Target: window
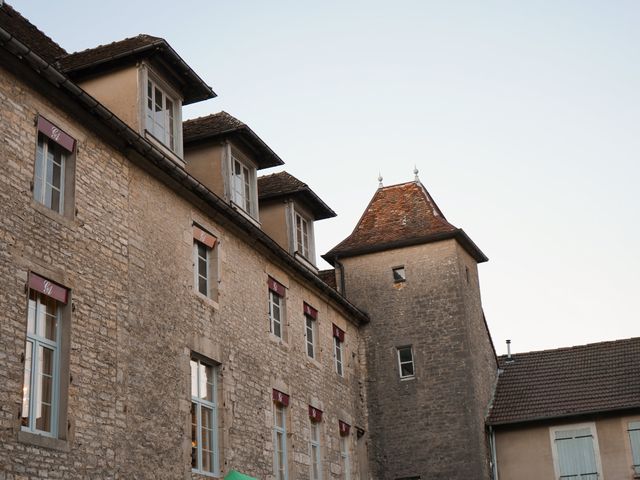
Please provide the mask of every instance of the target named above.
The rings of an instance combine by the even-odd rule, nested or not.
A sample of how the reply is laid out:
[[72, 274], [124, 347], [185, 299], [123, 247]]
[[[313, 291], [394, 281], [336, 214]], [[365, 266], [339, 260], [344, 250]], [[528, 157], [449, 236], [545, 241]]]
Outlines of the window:
[[629, 422], [628, 434], [629, 433], [632, 455], [634, 472], [636, 476], [640, 476], [640, 421]]
[[397, 350], [400, 379], [407, 379], [414, 378], [415, 374], [414, 370], [414, 366], [413, 355], [411, 346], [407, 346], [403, 347], [399, 347]]
[[303, 304], [305, 320], [305, 333], [306, 349], [308, 357], [316, 359], [317, 351], [317, 317], [318, 311], [306, 303]]
[[147, 100], [145, 112], [146, 116], [146, 130], [150, 133], [158, 140], [172, 151], [177, 152], [177, 119], [179, 115], [177, 111], [178, 101], [172, 97], [153, 80], [147, 78], [147, 91], [146, 98]]
[[217, 300], [217, 259], [215, 255], [217, 242], [217, 238], [194, 225], [193, 228], [194, 244], [194, 282], [197, 290], [201, 295]]
[[68, 290], [32, 273], [29, 277], [29, 291], [26, 342], [24, 360], [24, 377], [21, 416], [21, 427], [23, 431], [54, 437], [58, 436], [58, 422], [61, 411], [60, 405], [61, 377], [60, 373], [61, 351], [62, 310], [68, 299]]
[[592, 480], [598, 480], [600, 471], [597, 438], [594, 442], [594, 433], [595, 427], [588, 425], [577, 425], [572, 427], [552, 428], [551, 433], [553, 445], [554, 463], [556, 471], [556, 477], [561, 479]]
[[75, 148], [75, 140], [43, 117], [38, 117], [38, 134], [33, 189], [34, 200], [56, 212], [62, 214], [73, 209], [71, 201], [73, 187], [72, 174], [72, 161], [70, 157]]
[[340, 460], [341, 464], [342, 480], [350, 480], [351, 476], [351, 468], [349, 456], [349, 438], [350, 430], [351, 426], [345, 422], [339, 419], [340, 449]]
[[256, 197], [255, 193], [256, 189], [255, 168], [247, 162], [240, 159], [238, 153], [231, 153], [231, 200], [244, 211], [250, 215], [255, 217], [256, 211]]
[[297, 212], [295, 212], [295, 252], [298, 253], [307, 259], [311, 259], [310, 240], [311, 234], [309, 221]]
[[343, 330], [342, 330], [334, 324], [333, 326], [334, 348], [334, 355], [336, 371], [338, 375], [343, 376], [343, 347], [344, 339], [345, 335]]
[[394, 283], [399, 283], [404, 282], [406, 281], [406, 277], [405, 270], [404, 266], [397, 266], [399, 267], [394, 267], [392, 270]]
[[200, 473], [217, 474], [219, 464], [217, 434], [217, 367], [204, 362], [199, 358], [192, 357], [190, 362], [191, 374], [191, 431], [192, 449], [191, 453], [192, 465], [192, 471]]
[[321, 425], [319, 421], [314, 420], [314, 418], [310, 417], [310, 446], [311, 468], [310, 476], [311, 480], [322, 480], [322, 469], [321, 446]]
[[281, 339], [284, 339], [284, 307], [285, 287], [270, 276], [268, 280], [269, 294], [269, 312], [270, 332], [275, 336]]
[[287, 407], [289, 403], [289, 396], [275, 389], [273, 390], [274, 408], [274, 428], [273, 432], [274, 450], [274, 472], [276, 480], [288, 480], [287, 442], [287, 431], [286, 427], [287, 419]]

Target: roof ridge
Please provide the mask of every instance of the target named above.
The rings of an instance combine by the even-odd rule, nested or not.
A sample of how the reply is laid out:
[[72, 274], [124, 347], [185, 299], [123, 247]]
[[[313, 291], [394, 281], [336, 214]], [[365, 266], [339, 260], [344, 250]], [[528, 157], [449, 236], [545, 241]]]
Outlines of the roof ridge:
[[101, 48], [110, 46], [121, 43], [127, 41], [140, 38], [145, 38], [157, 40], [167, 43], [164, 38], [142, 33], [132, 36], [117, 40], [107, 43], [97, 45], [97, 46], [85, 48], [85, 49], [72, 52], [58, 58], [63, 58], [84, 53]]
[[[640, 340], [640, 336], [638, 337], [631, 337], [622, 339], [610, 340], [596, 342], [571, 346], [554, 348], [542, 350], [535, 350], [524, 352], [511, 354], [512, 357], [527, 355], [527, 356], [545, 353], [549, 353], [564, 352], [574, 350], [586, 349], [586, 348], [610, 344], [628, 342], [636, 340]], [[500, 355], [498, 359], [506, 359], [509, 355]]]
[[28, 27], [44, 37], [53, 45], [58, 48], [66, 54], [69, 54], [64, 48], [43, 31], [38, 28], [25, 17], [11, 5], [5, 2], [0, 4], [0, 8], [4, 8], [5, 12], [10, 16], [14, 16], [18, 17], [17, 19], [21, 21], [28, 26]]

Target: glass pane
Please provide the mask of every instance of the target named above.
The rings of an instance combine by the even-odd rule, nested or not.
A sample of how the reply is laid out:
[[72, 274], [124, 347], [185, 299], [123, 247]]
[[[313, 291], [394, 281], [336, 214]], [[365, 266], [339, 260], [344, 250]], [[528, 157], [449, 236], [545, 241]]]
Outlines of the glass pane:
[[403, 363], [405, 364], [401, 364], [401, 374], [403, 377], [412, 376], [414, 375], [413, 367], [413, 363]]
[[207, 296], [208, 292], [207, 279], [199, 275], [198, 280], [199, 284], [198, 285], [198, 291], [203, 295]]
[[198, 257], [201, 258], [205, 259], [207, 258], [207, 254], [208, 248], [207, 246], [199, 242], [196, 242], [197, 248]]
[[32, 290], [31, 289], [29, 298], [28, 307], [27, 332], [31, 334], [35, 333], [36, 323], [36, 304], [38, 295], [36, 291]]
[[53, 374], [54, 351], [48, 348], [40, 347], [38, 352], [39, 360], [39, 372], [44, 375], [52, 376]]
[[32, 349], [33, 347], [32, 342], [27, 342], [25, 352], [25, 362], [23, 390], [23, 395], [21, 417], [21, 426], [29, 426], [29, 420], [31, 388], [31, 379], [32, 357]]
[[44, 314], [39, 318], [38, 331], [38, 335], [53, 341], [57, 341], [58, 308], [57, 300], [40, 294], [40, 299], [42, 303], [42, 311]]
[[313, 358], [314, 356], [314, 350], [313, 343], [308, 341], [307, 344], [307, 353], [309, 357]]
[[51, 432], [51, 406], [43, 403], [42, 403], [37, 406], [36, 429], [45, 432]]
[[205, 258], [199, 257], [198, 260], [198, 271], [199, 275], [204, 276], [208, 275], [207, 274], [207, 265], [206, 256]]
[[276, 426], [277, 426], [284, 429], [285, 416], [284, 411], [284, 407], [278, 406], [276, 406]]
[[196, 361], [192, 359], [190, 360], [191, 378], [191, 393], [192, 397], [198, 397], [198, 365]]
[[197, 430], [198, 432], [197, 421], [197, 405], [191, 402], [191, 447], [192, 445], [191, 454], [191, 460], [192, 468], [198, 468], [198, 455], [197, 453], [198, 449]]
[[403, 362], [411, 361], [412, 359], [411, 349], [409, 348], [400, 348], [399, 351], [400, 361]]
[[274, 332], [273, 332], [275, 336], [279, 337], [283, 336], [281, 334], [281, 326], [280, 322], [274, 320], [273, 327]]
[[34, 199], [41, 203], [43, 202], [43, 193], [44, 171], [44, 138], [42, 134], [38, 134], [38, 141], [35, 166]]
[[210, 408], [201, 407], [201, 413], [202, 427], [201, 431], [202, 445], [202, 470], [209, 472], [212, 471], [213, 463], [212, 464], [213, 441], [213, 412]]
[[209, 401], [213, 402], [214, 400], [213, 396], [214, 374], [214, 367], [207, 365], [201, 365], [201, 397]]

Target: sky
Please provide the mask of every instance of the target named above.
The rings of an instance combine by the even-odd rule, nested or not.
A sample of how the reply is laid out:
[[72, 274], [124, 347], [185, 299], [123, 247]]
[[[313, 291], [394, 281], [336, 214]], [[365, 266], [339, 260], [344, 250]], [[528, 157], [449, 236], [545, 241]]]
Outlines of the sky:
[[163, 37], [220, 96], [184, 109], [184, 119], [225, 110], [246, 123], [286, 162], [284, 169], [307, 183], [338, 213], [338, 218], [316, 222], [316, 250], [323, 254], [350, 234], [377, 187], [379, 172], [387, 185], [413, 180], [413, 167], [449, 221], [467, 233], [490, 259], [479, 267], [483, 306], [498, 355], [506, 353], [505, 339], [511, 339], [513, 353], [639, 336], [640, 242], [638, 186], [640, 174], [640, 2], [633, 0], [475, 1], [238, 1], [198, 0], [141, 2], [72, 0], [60, 2], [14, 0], [10, 3], [70, 53], [142, 33]]

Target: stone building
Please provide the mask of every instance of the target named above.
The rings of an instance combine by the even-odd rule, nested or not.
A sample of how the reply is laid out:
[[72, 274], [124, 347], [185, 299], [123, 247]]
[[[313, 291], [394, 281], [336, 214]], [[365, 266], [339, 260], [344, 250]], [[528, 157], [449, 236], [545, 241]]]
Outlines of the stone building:
[[495, 358], [482, 313], [476, 265], [487, 259], [463, 231], [450, 225], [419, 181], [379, 189], [352, 235], [325, 256], [336, 270], [317, 270], [313, 223], [336, 214], [303, 182], [284, 172], [258, 177], [258, 171], [284, 164], [277, 154], [245, 124], [225, 112], [182, 122], [182, 106], [215, 97], [215, 93], [163, 39], [143, 35], [69, 54], [7, 4], [0, 6], [0, 154], [4, 167], [0, 189], [0, 479], [173, 479], [222, 478], [236, 470], [260, 479], [301, 479], [488, 478], [488, 457], [484, 417], [496, 376]]

